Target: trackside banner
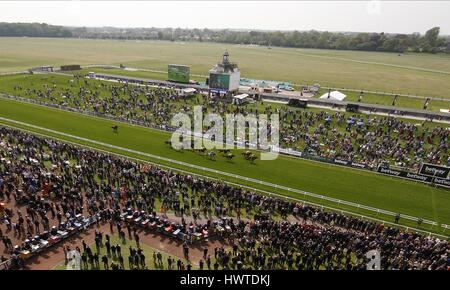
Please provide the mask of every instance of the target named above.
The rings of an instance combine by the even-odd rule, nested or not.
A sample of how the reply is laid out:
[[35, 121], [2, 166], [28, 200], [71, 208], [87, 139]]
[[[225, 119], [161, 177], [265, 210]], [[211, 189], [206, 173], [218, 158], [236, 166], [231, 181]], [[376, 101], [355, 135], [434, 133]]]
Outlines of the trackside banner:
[[416, 173], [414, 173], [403, 171], [392, 169], [382, 167], [378, 167], [378, 172], [384, 174], [392, 176], [401, 177], [413, 180], [418, 181], [429, 183], [434, 183], [441, 186], [450, 187], [450, 180], [448, 179], [437, 177], [428, 176]]
[[366, 164], [362, 163], [361, 163], [350, 161], [339, 159], [333, 159], [333, 163], [346, 166], [358, 168], [364, 169], [368, 169], [368, 166]]
[[445, 178], [443, 179], [448, 178], [449, 172], [450, 172], [450, 168], [448, 167], [431, 164], [425, 163], [423, 163], [419, 171], [420, 174], [434, 177]]
[[449, 187], [450, 189], [450, 180], [448, 179], [439, 178], [435, 178], [434, 181], [434, 183], [444, 186]]
[[328, 158], [310, 154], [303, 152], [303, 154], [301, 154], [301, 157], [312, 160], [329, 163], [344, 166], [356, 168], [365, 169], [370, 169], [368, 165], [367, 164], [351, 161], [335, 158]]

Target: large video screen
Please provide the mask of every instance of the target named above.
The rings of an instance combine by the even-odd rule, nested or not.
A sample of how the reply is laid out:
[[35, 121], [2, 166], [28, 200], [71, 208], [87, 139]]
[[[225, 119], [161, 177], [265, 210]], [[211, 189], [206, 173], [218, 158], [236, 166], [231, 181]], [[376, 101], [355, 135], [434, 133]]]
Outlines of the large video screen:
[[190, 75], [190, 67], [188, 66], [183, 65], [169, 64], [168, 67], [168, 80], [171, 81], [183, 83], [189, 83]]
[[227, 90], [229, 89], [230, 76], [229, 75], [221, 74], [217, 74], [211, 73], [210, 76], [209, 83], [209, 87], [211, 88]]

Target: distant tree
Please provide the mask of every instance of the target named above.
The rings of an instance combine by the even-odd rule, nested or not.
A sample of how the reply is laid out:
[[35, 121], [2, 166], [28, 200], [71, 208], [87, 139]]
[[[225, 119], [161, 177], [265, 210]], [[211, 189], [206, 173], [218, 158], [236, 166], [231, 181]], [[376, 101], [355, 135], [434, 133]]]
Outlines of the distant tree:
[[72, 33], [69, 29], [58, 26], [49, 25], [44, 23], [4, 23], [3, 21], [0, 25], [0, 36], [14, 36], [19, 37], [23, 36], [32, 37], [71, 37]]
[[0, 24], [0, 36], [53, 37], [65, 37], [111, 39], [153, 39], [175, 41], [190, 41], [195, 40], [239, 44], [256, 44], [266, 46], [275, 46], [348, 50], [380, 51], [399, 52], [409, 51], [414, 52], [428, 52], [449, 51], [450, 37], [439, 37], [440, 27], [432, 27], [422, 37], [419, 33], [407, 34], [365, 33], [338, 33], [325, 31], [321, 32], [313, 30], [307, 31], [238, 31], [226, 29], [216, 30], [207, 29], [157, 28], [136, 28], [122, 29], [111, 27], [96, 28], [92, 27], [83, 27], [79, 28], [55, 26], [42, 23], [4, 23]]
[[425, 38], [430, 46], [433, 48], [435, 48], [437, 44], [438, 38], [440, 31], [440, 27], [434, 27], [430, 29], [425, 33]]

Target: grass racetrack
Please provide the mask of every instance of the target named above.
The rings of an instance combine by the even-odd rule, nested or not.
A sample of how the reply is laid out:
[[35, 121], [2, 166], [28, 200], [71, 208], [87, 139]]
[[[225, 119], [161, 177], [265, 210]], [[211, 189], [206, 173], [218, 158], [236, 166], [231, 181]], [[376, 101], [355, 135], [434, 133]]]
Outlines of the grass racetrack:
[[450, 55], [408, 53], [404, 54], [375, 52], [285, 48], [273, 47], [269, 50], [265, 47], [201, 42], [189, 42], [96, 40], [78, 39], [20, 38], [9, 38], [3, 37], [0, 43], [0, 72], [24, 70], [34, 66], [48, 64], [57, 66], [72, 63], [84, 65], [91, 64], [124, 64], [128, 66], [166, 71], [168, 63], [177, 63], [190, 65], [192, 74], [206, 75], [209, 69], [220, 60], [224, 50], [229, 50], [232, 61], [239, 63], [242, 77], [288, 81], [298, 84], [311, 84], [318, 83], [323, 86], [360, 89], [392, 93], [414, 94], [433, 97], [450, 98]]
[[[264, 181], [352, 202], [448, 224], [450, 223], [450, 192], [444, 189], [434, 188], [424, 184], [380, 175], [372, 172], [325, 164], [284, 156], [272, 161], [264, 161], [258, 160], [253, 164], [247, 162], [236, 152], [236, 158], [229, 162], [219, 156], [214, 161], [187, 150], [180, 152], [174, 150], [163, 142], [170, 138], [170, 133], [121, 123], [118, 134], [112, 133], [111, 126], [118, 123], [112, 121], [26, 103], [0, 98], [0, 117], [22, 122], [32, 125], [120, 147], [189, 163]], [[44, 134], [106, 150], [139, 158], [182, 169], [187, 167], [139, 154], [127, 152], [118, 148], [110, 148], [87, 141], [82, 141], [53, 132], [46, 131], [24, 125], [19, 125], [4, 120], [0, 122]], [[216, 174], [188, 170], [238, 183], [245, 184], [245, 182]], [[299, 198], [304, 198], [296, 193], [280, 190], [275, 192]], [[254, 188], [268, 189], [261, 185], [251, 184]]]

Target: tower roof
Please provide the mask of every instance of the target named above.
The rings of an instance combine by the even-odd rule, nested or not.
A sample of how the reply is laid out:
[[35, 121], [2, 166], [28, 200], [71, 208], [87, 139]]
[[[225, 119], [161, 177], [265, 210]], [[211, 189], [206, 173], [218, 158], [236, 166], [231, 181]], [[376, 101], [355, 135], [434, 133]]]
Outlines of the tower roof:
[[222, 61], [223, 65], [228, 65], [229, 63], [229, 55], [228, 51], [224, 51], [226, 52], [223, 54], [223, 59]]
[[230, 62], [229, 58], [229, 54], [227, 50], [226, 50], [223, 55], [222, 62], [215, 65], [210, 71], [210, 72], [223, 73], [227, 73], [234, 72], [239, 70], [237, 66], [237, 64], [233, 63]]

